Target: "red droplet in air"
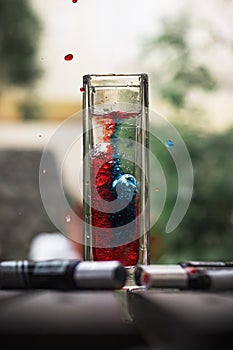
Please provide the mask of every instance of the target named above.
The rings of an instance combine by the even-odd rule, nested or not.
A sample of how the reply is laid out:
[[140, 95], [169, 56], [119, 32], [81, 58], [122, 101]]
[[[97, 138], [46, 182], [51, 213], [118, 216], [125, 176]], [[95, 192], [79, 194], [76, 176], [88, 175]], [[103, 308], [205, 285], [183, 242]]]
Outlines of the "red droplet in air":
[[73, 3], [77, 3], [78, 0], [72, 0]]
[[81, 87], [80, 90], [82, 92], [86, 91], [85, 90], [84, 87]]
[[73, 58], [73, 54], [68, 54], [66, 55], [65, 55], [64, 59], [67, 61], [71, 61]]

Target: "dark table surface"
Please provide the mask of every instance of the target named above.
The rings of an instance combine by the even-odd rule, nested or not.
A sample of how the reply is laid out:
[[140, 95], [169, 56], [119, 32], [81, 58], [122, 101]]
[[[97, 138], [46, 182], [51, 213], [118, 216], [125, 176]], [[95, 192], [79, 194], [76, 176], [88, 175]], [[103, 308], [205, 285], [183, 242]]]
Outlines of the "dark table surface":
[[218, 350], [233, 349], [233, 291], [212, 292], [196, 290], [194, 291], [185, 291], [166, 289], [151, 289], [147, 290], [133, 289], [128, 291], [128, 308], [134, 322], [148, 341], [155, 349], [178, 350]]
[[86, 290], [69, 291], [39, 290], [32, 291], [30, 290], [5, 290], [0, 291], [0, 339], [4, 340], [11, 349], [18, 344], [25, 349], [43, 349], [47, 348], [51, 349], [51, 344], [56, 348], [60, 348], [67, 349], [74, 346], [78, 349], [138, 349], [150, 349], [149, 345], [142, 334], [133, 323], [127, 309], [127, 290], [110, 291], [98, 290], [94, 291]]
[[13, 348], [17, 345], [26, 349], [44, 349], [58, 348], [67, 349], [72, 346], [78, 349], [92, 349], [161, 350], [197, 350], [233, 349], [233, 292], [212, 293], [171, 290], [148, 290], [137, 286], [113, 291], [98, 290], [94, 291], [87, 290], [67, 291], [41, 290], [4, 290], [0, 291], [0, 339], [6, 342], [8, 348]]

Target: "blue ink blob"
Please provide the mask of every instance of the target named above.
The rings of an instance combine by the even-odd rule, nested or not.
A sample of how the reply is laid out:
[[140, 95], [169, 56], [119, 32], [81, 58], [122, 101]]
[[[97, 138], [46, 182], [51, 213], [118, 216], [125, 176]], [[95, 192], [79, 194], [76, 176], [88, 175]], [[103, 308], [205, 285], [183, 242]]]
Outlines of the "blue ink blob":
[[171, 148], [174, 147], [174, 142], [171, 140], [167, 140], [166, 139], [165, 144], [167, 148]]
[[127, 200], [132, 200], [132, 198], [136, 195], [137, 191], [137, 185], [136, 180], [132, 175], [128, 174], [123, 174], [125, 175], [122, 175], [114, 181], [112, 185], [113, 189], [117, 191], [118, 198], [124, 200], [129, 201]]

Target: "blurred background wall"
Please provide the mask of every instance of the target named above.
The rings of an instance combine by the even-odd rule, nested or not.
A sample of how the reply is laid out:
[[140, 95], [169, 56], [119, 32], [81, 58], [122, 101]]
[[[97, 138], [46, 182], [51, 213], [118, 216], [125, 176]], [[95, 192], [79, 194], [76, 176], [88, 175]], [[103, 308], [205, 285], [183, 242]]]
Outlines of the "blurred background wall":
[[[190, 2], [183, 0], [165, 1], [113, 0], [77, 0], [48, 0], [44, 2], [37, 0], [20, 0], [8, 1], [0, 0], [0, 157], [1, 163], [0, 258], [27, 256], [31, 238], [40, 232], [57, 230], [44, 211], [40, 196], [38, 175], [40, 155], [59, 126], [73, 115], [77, 115], [75, 121], [81, 131], [81, 97], [82, 75], [90, 73], [129, 73], [148, 72], [150, 79], [150, 109], [166, 117], [176, 128], [184, 140], [192, 159], [194, 175], [194, 191], [188, 211], [177, 229], [170, 234], [165, 234], [165, 226], [175, 202], [177, 190], [177, 172], [167, 149], [155, 138], [151, 139], [151, 149], [161, 163], [166, 177], [168, 189], [164, 211], [151, 228], [151, 261], [169, 262], [184, 259], [232, 259], [233, 243], [233, 154], [233, 98], [233, 28], [231, 24], [233, 13], [233, 0], [212, 0]], [[74, 151], [64, 167], [64, 184], [73, 204], [81, 198], [77, 190], [77, 173], [73, 174], [72, 169], [81, 166], [81, 143]], [[156, 205], [160, 191], [153, 176], [151, 188], [151, 216], [156, 215]], [[25, 195], [38, 204], [41, 209], [34, 212], [32, 202], [25, 199]], [[54, 161], [59, 163], [59, 146], [54, 152]], [[151, 133], [156, 127], [156, 120], [150, 120]], [[31, 183], [31, 190], [24, 188], [24, 182]], [[66, 54], [72, 54], [72, 59], [66, 60]], [[73, 123], [67, 126], [71, 133]], [[30, 163], [31, 171], [23, 161]], [[28, 205], [22, 212], [22, 203]]]

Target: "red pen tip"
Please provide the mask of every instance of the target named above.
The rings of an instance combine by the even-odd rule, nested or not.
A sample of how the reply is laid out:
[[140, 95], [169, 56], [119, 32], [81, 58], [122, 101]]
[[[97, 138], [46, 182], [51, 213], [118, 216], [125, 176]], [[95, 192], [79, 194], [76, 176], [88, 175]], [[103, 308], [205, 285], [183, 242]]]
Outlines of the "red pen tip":
[[142, 284], [146, 286], [148, 286], [150, 282], [151, 278], [150, 279], [150, 274], [146, 272], [144, 272], [142, 276]]

